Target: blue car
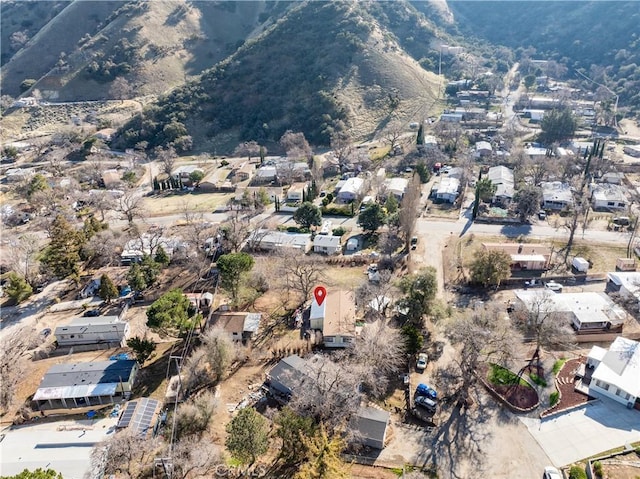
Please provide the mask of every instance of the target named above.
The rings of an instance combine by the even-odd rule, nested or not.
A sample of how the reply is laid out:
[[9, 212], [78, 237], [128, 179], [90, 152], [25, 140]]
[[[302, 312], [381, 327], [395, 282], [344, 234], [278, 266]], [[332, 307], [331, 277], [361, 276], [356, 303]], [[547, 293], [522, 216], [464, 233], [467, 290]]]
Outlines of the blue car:
[[415, 393], [416, 396], [422, 396], [427, 397], [433, 399], [437, 399], [437, 391], [426, 384], [420, 383], [417, 387]]

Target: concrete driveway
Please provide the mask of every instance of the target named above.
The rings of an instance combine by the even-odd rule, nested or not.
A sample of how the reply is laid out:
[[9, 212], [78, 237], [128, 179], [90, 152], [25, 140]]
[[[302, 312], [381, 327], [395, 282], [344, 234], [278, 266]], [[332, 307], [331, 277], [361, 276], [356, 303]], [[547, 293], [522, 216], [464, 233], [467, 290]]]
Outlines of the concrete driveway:
[[538, 418], [520, 417], [521, 421], [525, 424], [530, 433], [549, 457], [555, 466], [560, 467], [613, 448], [619, 447], [631, 442], [640, 441], [640, 411], [627, 409], [623, 406], [608, 399], [603, 399], [566, 413], [542, 421]]

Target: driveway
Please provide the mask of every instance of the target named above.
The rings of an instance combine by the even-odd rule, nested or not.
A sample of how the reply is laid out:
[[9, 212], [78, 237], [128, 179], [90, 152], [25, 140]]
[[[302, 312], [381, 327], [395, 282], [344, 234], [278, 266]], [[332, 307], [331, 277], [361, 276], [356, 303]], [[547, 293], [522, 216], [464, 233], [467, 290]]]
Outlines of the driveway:
[[608, 399], [604, 399], [567, 413], [543, 420], [537, 418], [519, 417], [530, 433], [549, 457], [555, 466], [560, 467], [613, 448], [619, 447], [631, 442], [640, 441], [640, 411], [627, 409], [623, 406]]

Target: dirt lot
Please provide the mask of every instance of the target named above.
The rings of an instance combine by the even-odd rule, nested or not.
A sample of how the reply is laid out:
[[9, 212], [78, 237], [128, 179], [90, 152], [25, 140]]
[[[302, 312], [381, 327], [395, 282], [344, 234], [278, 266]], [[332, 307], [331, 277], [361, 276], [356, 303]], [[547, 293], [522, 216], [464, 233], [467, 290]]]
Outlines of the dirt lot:
[[630, 453], [619, 455], [613, 458], [607, 459], [601, 461], [603, 468], [603, 479], [638, 479], [640, 476], [640, 454], [637, 452], [630, 452]]

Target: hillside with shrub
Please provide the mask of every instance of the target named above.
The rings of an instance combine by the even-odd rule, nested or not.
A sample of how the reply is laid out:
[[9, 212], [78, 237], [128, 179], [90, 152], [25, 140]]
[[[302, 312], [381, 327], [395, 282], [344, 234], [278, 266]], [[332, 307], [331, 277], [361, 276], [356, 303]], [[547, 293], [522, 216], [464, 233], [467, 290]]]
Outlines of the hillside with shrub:
[[[209, 139], [231, 132], [238, 140], [277, 140], [286, 130], [303, 131], [311, 143], [327, 145], [333, 132], [349, 129], [362, 137], [380, 129], [391, 120], [424, 117], [436, 101], [438, 82], [436, 76], [428, 72], [401, 47], [390, 26], [384, 24], [383, 10], [377, 3], [337, 2], [302, 2], [290, 8], [282, 18], [260, 35], [246, 42], [235, 54], [204, 73], [201, 78], [173, 91], [123, 128], [119, 140], [120, 146], [134, 146], [143, 140], [151, 147], [173, 141], [183, 135], [194, 136], [194, 143], [205, 144]], [[428, 46], [434, 34], [425, 21], [420, 29], [413, 30], [423, 44]], [[414, 12], [401, 22], [415, 22], [419, 17]]]

